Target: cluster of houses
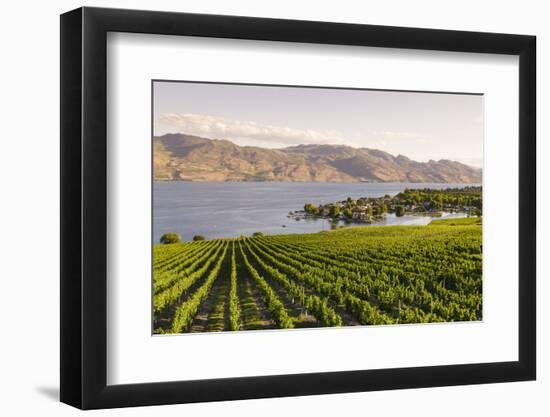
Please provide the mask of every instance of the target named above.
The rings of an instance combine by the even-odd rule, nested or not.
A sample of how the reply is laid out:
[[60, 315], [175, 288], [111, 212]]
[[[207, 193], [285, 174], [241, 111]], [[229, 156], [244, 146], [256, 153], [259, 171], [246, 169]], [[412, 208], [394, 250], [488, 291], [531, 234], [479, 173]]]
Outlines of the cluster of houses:
[[[354, 200], [350, 198], [346, 200], [317, 206], [311, 203], [306, 204], [303, 211], [297, 211], [289, 213], [289, 217], [299, 218], [318, 217], [370, 223], [384, 219], [386, 213], [393, 213], [397, 216], [402, 216], [406, 214], [415, 214], [438, 215], [443, 211], [448, 212], [460, 212], [475, 215], [481, 215], [481, 206], [467, 204], [467, 200], [463, 202], [449, 202], [449, 197], [463, 190], [457, 189], [439, 191], [438, 192], [418, 190], [422, 193], [417, 193], [415, 198], [410, 198], [409, 190], [392, 197], [388, 195], [381, 197], [365, 197]], [[481, 188], [478, 195], [481, 196]]]
[[311, 217], [317, 217], [350, 220], [361, 222], [371, 222], [382, 219], [388, 211], [393, 212], [396, 205], [392, 201], [391, 197], [388, 196], [379, 198], [363, 198], [356, 200], [349, 198], [344, 201], [327, 204], [322, 204], [318, 206], [311, 204], [306, 204], [303, 211], [297, 211], [293, 213], [294, 217], [298, 216]]

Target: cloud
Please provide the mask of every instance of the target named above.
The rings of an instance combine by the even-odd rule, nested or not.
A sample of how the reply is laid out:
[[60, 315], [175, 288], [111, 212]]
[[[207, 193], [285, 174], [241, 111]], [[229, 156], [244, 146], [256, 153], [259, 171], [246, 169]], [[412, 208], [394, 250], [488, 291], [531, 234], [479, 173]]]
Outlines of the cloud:
[[358, 148], [363, 147], [383, 150], [394, 155], [402, 154], [418, 161], [445, 159], [457, 160], [472, 166], [482, 166], [482, 161], [480, 157], [472, 157], [457, 154], [450, 156], [440, 142], [429, 135], [404, 131], [376, 130], [346, 135], [336, 130], [324, 130], [300, 129], [262, 124], [252, 121], [244, 121], [203, 114], [185, 113], [164, 113], [157, 119], [156, 134], [179, 132], [214, 139], [226, 139], [243, 146], [257, 146], [271, 148], [279, 148], [301, 144], [342, 144]]
[[159, 116], [158, 123], [166, 130], [176, 131], [193, 135], [202, 136], [214, 139], [227, 139], [237, 141], [257, 141], [275, 147], [303, 144], [345, 144], [346, 140], [340, 132], [332, 130], [321, 131], [309, 129], [297, 129], [285, 127], [259, 124], [255, 122], [235, 120], [210, 115], [186, 113], [182, 114], [167, 113]]

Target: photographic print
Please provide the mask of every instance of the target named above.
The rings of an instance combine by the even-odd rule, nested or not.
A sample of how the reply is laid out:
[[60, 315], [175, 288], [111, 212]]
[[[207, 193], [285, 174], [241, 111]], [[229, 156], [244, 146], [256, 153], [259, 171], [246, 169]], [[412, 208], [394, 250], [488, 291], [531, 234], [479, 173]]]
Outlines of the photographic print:
[[154, 80], [152, 110], [153, 269], [152, 275], [153, 335], [166, 334], [460, 322], [482, 321], [482, 234], [483, 94], [262, 85]]

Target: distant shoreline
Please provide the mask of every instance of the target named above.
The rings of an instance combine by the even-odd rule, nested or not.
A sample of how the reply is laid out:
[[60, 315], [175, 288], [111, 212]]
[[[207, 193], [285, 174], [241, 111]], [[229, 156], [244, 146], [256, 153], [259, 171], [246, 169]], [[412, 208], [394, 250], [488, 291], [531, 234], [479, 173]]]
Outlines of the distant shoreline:
[[[331, 233], [350, 232], [357, 231], [369, 233], [368, 229], [372, 230], [388, 228], [392, 228], [396, 229], [403, 228], [409, 228], [413, 230], [416, 228], [426, 228], [432, 226], [468, 226], [481, 225], [484, 217], [470, 216], [465, 215], [457, 217], [433, 217], [430, 222], [425, 224], [381, 224], [379, 223], [367, 225], [363, 224], [355, 224], [347, 226], [313, 232], [284, 234], [280, 233], [268, 234], [262, 234], [259, 236], [267, 238], [290, 236], [295, 236], [299, 235], [308, 236]], [[256, 236], [250, 236], [243, 235], [239, 236], [229, 237], [219, 236], [205, 239], [205, 241], [234, 241], [244, 238], [242, 237], [254, 239]], [[164, 244], [153, 241], [153, 246], [162, 247]], [[178, 244], [186, 244], [193, 243], [192, 241], [183, 240]]]
[[[225, 237], [247, 235], [260, 231], [267, 234], [309, 233], [332, 228], [332, 219], [319, 219], [315, 221], [290, 219], [286, 216], [291, 212], [303, 209], [305, 203], [314, 203], [318, 206], [345, 200], [349, 197], [353, 199], [381, 197], [387, 195], [393, 196], [407, 189], [421, 189], [425, 188], [436, 190], [451, 188], [463, 188], [472, 184], [432, 183], [379, 183], [363, 184], [359, 183], [283, 182], [203, 182], [162, 181], [153, 183], [153, 241], [158, 241], [163, 234], [171, 232], [178, 233], [184, 240], [190, 240], [196, 235], [202, 235], [208, 239], [221, 236]], [[385, 223], [426, 223], [430, 220], [424, 216], [406, 216], [398, 219], [392, 215], [387, 216]]]

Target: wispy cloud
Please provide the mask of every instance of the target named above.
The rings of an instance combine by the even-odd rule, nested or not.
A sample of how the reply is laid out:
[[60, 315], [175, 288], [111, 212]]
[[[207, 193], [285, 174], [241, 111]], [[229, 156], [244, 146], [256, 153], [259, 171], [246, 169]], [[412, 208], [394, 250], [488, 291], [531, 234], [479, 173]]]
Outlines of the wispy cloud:
[[256, 141], [271, 147], [276, 147], [303, 144], [343, 144], [347, 141], [339, 131], [323, 131], [308, 129], [301, 129], [261, 124], [251, 121], [234, 120], [210, 115], [186, 113], [182, 114], [167, 113], [160, 116], [158, 122], [163, 128], [170, 128], [174, 131], [211, 138], [228, 139], [238, 142], [249, 141]]
[[365, 132], [356, 132], [351, 135], [346, 135], [336, 130], [325, 130], [301, 129], [263, 124], [252, 121], [237, 120], [204, 114], [186, 113], [163, 113], [157, 120], [159, 131], [176, 133], [177, 132], [214, 139], [226, 139], [243, 146], [257, 146], [271, 148], [279, 148], [301, 144], [342, 144], [354, 147], [361, 147], [379, 149], [395, 155], [402, 154], [418, 161], [426, 161], [430, 159], [447, 159], [456, 160], [474, 166], [481, 166], [481, 158], [473, 158], [458, 154], [451, 156], [441, 145], [440, 140], [429, 135], [404, 131], [376, 130]]

